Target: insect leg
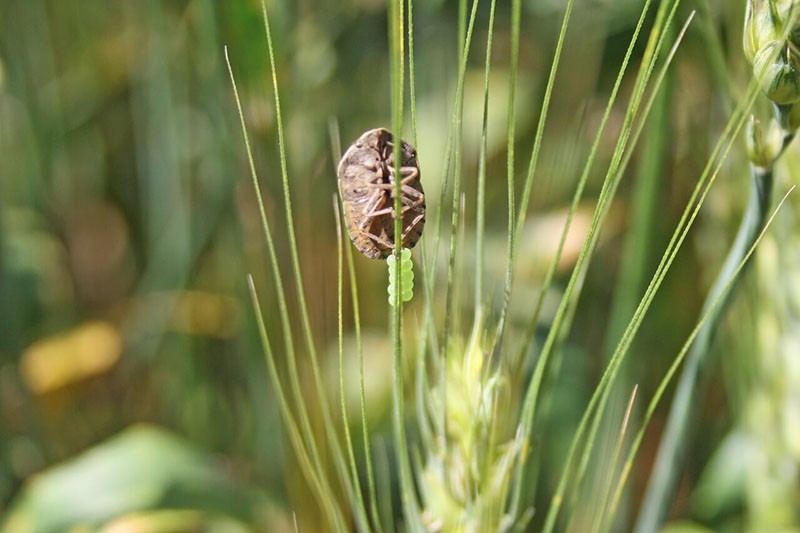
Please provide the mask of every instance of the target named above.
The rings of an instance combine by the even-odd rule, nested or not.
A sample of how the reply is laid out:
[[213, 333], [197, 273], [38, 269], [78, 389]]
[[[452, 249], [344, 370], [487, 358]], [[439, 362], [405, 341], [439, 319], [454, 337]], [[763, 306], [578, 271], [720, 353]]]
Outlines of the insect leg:
[[414, 228], [419, 223], [424, 220], [425, 213], [421, 213], [416, 216], [412, 222], [406, 227], [402, 234], [401, 238], [401, 242], [404, 242], [406, 238]]
[[400, 171], [402, 178], [401, 183], [406, 184], [419, 178], [420, 172], [419, 168], [415, 166], [405, 166], [401, 167]]
[[[405, 213], [411, 209], [424, 204], [424, 194], [411, 187], [406, 185], [401, 189], [408, 195], [404, 195], [400, 198], [403, 205], [400, 213]], [[392, 213], [394, 219], [394, 205], [382, 209], [365, 212], [364, 215], [368, 217], [374, 217]], [[416, 198], [409, 198], [412, 196], [416, 196]]]
[[361, 234], [389, 248], [393, 248], [395, 246], [388, 241], [372, 233], [363, 230], [359, 230]]
[[375, 216], [377, 210], [378, 210], [384, 205], [386, 198], [382, 191], [375, 189], [369, 198], [366, 203], [363, 209], [362, 214], [366, 216]]

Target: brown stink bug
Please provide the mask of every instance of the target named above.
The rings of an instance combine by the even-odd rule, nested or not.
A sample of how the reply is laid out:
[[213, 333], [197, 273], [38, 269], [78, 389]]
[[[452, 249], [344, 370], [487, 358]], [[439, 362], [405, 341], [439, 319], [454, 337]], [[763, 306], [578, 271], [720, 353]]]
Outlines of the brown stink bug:
[[[393, 253], [394, 247], [394, 212], [395, 181], [394, 142], [392, 134], [383, 127], [365, 132], [347, 149], [338, 166], [338, 186], [343, 205], [344, 217], [351, 241], [360, 252], [372, 259], [384, 259]], [[425, 201], [415, 149], [404, 141], [400, 140], [402, 159], [400, 167], [401, 180], [402, 226], [402, 237], [401, 248], [412, 248], [421, 236], [425, 221]]]

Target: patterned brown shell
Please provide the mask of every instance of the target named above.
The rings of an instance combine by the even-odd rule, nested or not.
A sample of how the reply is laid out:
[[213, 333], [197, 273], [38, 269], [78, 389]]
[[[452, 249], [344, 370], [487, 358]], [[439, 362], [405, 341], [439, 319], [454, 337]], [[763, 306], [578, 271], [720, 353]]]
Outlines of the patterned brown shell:
[[[366, 131], [350, 146], [340, 161], [338, 169], [338, 185], [343, 207], [345, 221], [351, 241], [361, 253], [372, 259], [384, 259], [393, 253], [394, 247], [394, 211], [395, 181], [394, 144], [392, 133], [383, 128]], [[402, 248], [413, 248], [421, 236], [425, 221], [425, 201], [415, 149], [406, 142], [401, 140], [402, 163], [400, 168], [402, 193]]]

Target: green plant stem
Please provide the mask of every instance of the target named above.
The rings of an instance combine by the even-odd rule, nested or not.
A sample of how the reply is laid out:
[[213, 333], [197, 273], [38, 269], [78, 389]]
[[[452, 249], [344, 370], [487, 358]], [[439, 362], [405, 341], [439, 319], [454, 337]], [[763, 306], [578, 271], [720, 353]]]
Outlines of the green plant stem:
[[[394, 274], [394, 284], [396, 288], [392, 310], [393, 378], [393, 412], [394, 442], [399, 474], [400, 491], [406, 530], [413, 532], [422, 530], [418, 505], [409, 458], [408, 441], [405, 428], [403, 343], [402, 338], [402, 279], [400, 275], [401, 269], [396, 267]], [[404, 9], [403, 0], [393, 0], [390, 4], [389, 25], [391, 80], [391, 104], [392, 128], [394, 132], [395, 174], [394, 211], [396, 215], [394, 223], [394, 256], [399, 265], [402, 242], [402, 194], [400, 181], [402, 160], [400, 148], [403, 116], [404, 66]]]
[[482, 326], [483, 319], [483, 290], [484, 286], [483, 273], [483, 267], [485, 259], [484, 239], [485, 227], [485, 194], [488, 141], [489, 80], [491, 68], [491, 61], [496, 0], [491, 0], [490, 10], [484, 77], [484, 89], [482, 127], [477, 190], [475, 243], [476, 247], [475, 288], [474, 302], [475, 308], [473, 327], [474, 333], [477, 334], [477, 328]]
[[[343, 318], [344, 252], [342, 233], [342, 225], [337, 197], [334, 195], [333, 203], [336, 221], [337, 253], [337, 323], [340, 406], [342, 415], [342, 422], [345, 438], [345, 445], [348, 456], [356, 500], [352, 503], [360, 521], [360, 526], [366, 533], [370, 531], [365, 502], [359, 478], [346, 402], [346, 392], [344, 374], [344, 343]], [[363, 411], [364, 403], [362, 395], [361, 401], [362, 415], [362, 422], [366, 424]], [[363, 395], [363, 381], [362, 377], [361, 390]], [[366, 461], [369, 465], [369, 455]], [[366, 447], [367, 454], [370, 449]], [[362, 357], [360, 362], [364, 362]]]
[[507, 230], [507, 247], [505, 281], [505, 285], [500, 319], [498, 320], [497, 337], [494, 350], [498, 354], [503, 344], [503, 333], [505, 326], [505, 319], [510, 299], [510, 295], [513, 278], [513, 265], [515, 254], [515, 225], [516, 221], [515, 214], [516, 205], [515, 194], [515, 131], [516, 109], [516, 88], [518, 75], [521, 16], [521, 0], [512, 0], [511, 11], [511, 47], [510, 70], [508, 94], [507, 137], [507, 203], [508, 207]]
[[[582, 271], [593, 251], [599, 229], [608, 211], [606, 207], [616, 189], [613, 183], [618, 169], [643, 92], [653, 68], [653, 62], [661, 40], [651, 38], [637, 78], [636, 91], [629, 106], [613, 158], [606, 175], [587, 235], [547, 337], [541, 351], [523, 400], [520, 425], [524, 435], [528, 436], [533, 428], [539, 394], [545, 369], [564, 320], [568, 313], [571, 298], [577, 299], [580, 292], [579, 286], [583, 276]], [[622, 64], [604, 115], [570, 208], [570, 218], [577, 208], [576, 198], [581, 194], [598, 147], [599, 140], [609, 118], [612, 107], [650, 4], [648, 0], [643, 8], [637, 26]], [[516, 472], [515, 488], [510, 509], [516, 513], [521, 497], [521, 483], [526, 459], [522, 456]], [[553, 503], [548, 510], [548, 514], [543, 531], [551, 531], [555, 524], [555, 519], [563, 499], [563, 495], [553, 498]], [[568, 231], [570, 220], [569, 216], [564, 231]], [[532, 334], [522, 342], [531, 342]], [[524, 212], [521, 207], [520, 216]]]
[[[289, 375], [289, 388], [297, 410], [296, 416], [288, 406], [288, 396], [278, 395], [285, 422], [290, 425], [297, 423], [302, 431], [302, 439], [292, 441], [299, 462], [308, 462], [313, 464], [314, 476], [318, 477], [323, 488], [315, 492], [320, 498], [320, 504], [330, 520], [331, 527], [337, 530], [342, 530], [344, 522], [339, 508], [332, 504], [329, 497], [332, 489], [324, 468], [311, 425], [307, 407], [302, 398], [302, 390], [291, 332], [288, 309], [272, 233], [260, 189], [259, 181], [236, 82], [226, 48], [225, 57], [239, 117], [250, 172], [268, 251], [269, 262], [272, 267], [275, 288], [284, 338], [287, 364]], [[272, 353], [267, 339], [264, 335], [264, 348], [269, 359]], [[277, 379], [277, 366], [270, 366], [270, 378]], [[310, 484], [316, 482], [309, 473], [305, 471]], [[259, 328], [264, 325], [259, 314], [258, 319]]]
[[[738, 266], [763, 230], [767, 219], [773, 183], [773, 169], [771, 165], [766, 168], [751, 166], [751, 194], [737, 236], [720, 271], [705, 301], [701, 315], [705, 315], [716, 300], [721, 300], [698, 333], [686, 358], [684, 369], [678, 384], [651, 476], [635, 528], [636, 533], [645, 533], [656, 531], [663, 520], [673, 499], [677, 477], [688, 443], [689, 421], [697, 391], [697, 383], [707, 354], [710, 350], [716, 331], [724, 315], [733, 291], [724, 292], [726, 287], [731, 283]], [[784, 147], [791, 141], [792, 135], [787, 135], [784, 141]]]

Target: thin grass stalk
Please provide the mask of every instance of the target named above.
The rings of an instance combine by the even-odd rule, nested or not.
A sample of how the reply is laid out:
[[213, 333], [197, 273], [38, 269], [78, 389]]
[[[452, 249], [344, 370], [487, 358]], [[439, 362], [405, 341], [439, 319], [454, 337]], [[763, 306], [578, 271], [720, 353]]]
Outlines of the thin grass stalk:
[[[682, 32], [658, 78], [650, 100], [645, 106], [636, 131], [631, 138], [626, 156], [622, 156], [626, 139], [630, 134], [630, 128], [624, 125], [619, 139], [624, 142], [618, 146], [606, 177], [614, 176], [608, 188], [601, 191], [596, 212], [602, 221], [607, 214], [610, 204], [609, 199], [615, 195], [622, 173], [623, 165], [627, 165], [627, 154], [632, 153], [632, 148], [636, 143], [658, 87], [662, 83], [664, 74], [683, 34]], [[664, 28], [670, 25], [677, 7], [676, 2], [665, 19], [664, 15], [667, 5], [663, 4], [658, 16], [640, 70], [625, 124], [629, 125], [628, 118], [635, 114], [660, 50], [663, 45], [665, 34]], [[605, 385], [602, 381], [596, 389], [579, 425], [569, 451], [558, 487], [552, 501], [545, 528], [552, 528], [571, 473], [570, 466], [587, 423], [598, 397]], [[579, 268], [584, 271], [576, 276], [575, 294], [580, 294], [583, 279], [587, 267], [583, 262], [581, 257], [591, 258], [597, 242], [596, 234], [590, 239], [586, 238], [589, 245], [585, 253], [581, 253], [578, 262], [583, 265]], [[595, 435], [594, 431], [590, 436], [585, 448], [585, 457], [594, 446]], [[564, 313], [564, 328], [569, 329], [572, 313]], [[581, 483], [585, 467], [585, 463], [578, 471], [576, 484]], [[577, 295], [568, 306], [574, 312]], [[602, 416], [603, 410], [599, 410], [595, 416]], [[592, 228], [600, 227], [593, 223]], [[595, 230], [590, 229], [590, 235]]]
[[748, 111], [758, 93], [757, 85], [753, 82], [750, 87], [750, 97], [734, 113], [713, 151], [708, 163], [701, 176], [665, 251], [652, 279], [616, 349], [611, 361], [601, 380], [601, 386], [607, 381], [612, 381], [654, 297], [692, 225], [711, 187], [726, 156], [743, 125]]
[[[625, 329], [627, 322], [638, 304], [639, 295], [647, 284], [651, 242], [661, 179], [667, 150], [666, 143], [669, 136], [669, 101], [671, 92], [669, 78], [665, 79], [664, 86], [656, 92], [652, 111], [642, 114], [649, 118], [644, 143], [636, 172], [636, 180], [631, 196], [632, 204], [629, 227], [622, 249], [622, 253], [603, 350], [604, 356], [610, 361], [617, 342]], [[621, 366], [612, 386], [607, 387], [597, 409], [598, 413], [605, 413], [607, 400], [611, 399], [614, 407], [624, 400], [616, 391], [621, 391], [630, 387], [632, 379], [626, 366]], [[576, 478], [579, 485], [590, 465], [591, 447], [586, 445]], [[601, 428], [602, 416], [594, 416], [587, 441], [592, 443], [593, 437]], [[622, 169], [627, 168], [627, 161], [622, 164]]]
[[709, 0], [700, 0], [696, 2], [700, 20], [699, 31], [706, 48], [706, 56], [709, 62], [712, 75], [717, 87], [721, 90], [719, 94], [723, 110], [728, 113], [733, 109], [733, 96], [735, 92], [732, 77], [727, 69], [726, 58], [726, 51], [722, 45], [723, 40], [718, 33], [716, 17], [709, 4]]
[[[420, 430], [423, 446], [431, 446], [433, 441], [431, 423], [431, 418], [425, 402], [427, 386], [426, 368], [429, 339], [433, 339], [430, 344], [434, 362], [438, 360], [438, 343], [436, 339], [435, 322], [433, 314], [432, 285], [435, 268], [430, 269], [430, 277], [425, 267], [428, 263], [426, 247], [421, 246], [421, 271], [422, 287], [425, 302], [423, 323], [420, 332], [420, 339], [418, 352], [416, 378], [416, 403], [417, 423]], [[412, 132], [412, 146], [419, 146], [418, 139], [416, 103], [416, 82], [413, 15], [413, 0], [408, 0], [407, 26], [409, 69], [409, 104]]]
[[[392, 309], [393, 379], [393, 407], [394, 443], [400, 480], [400, 490], [406, 527], [411, 531], [422, 531], [419, 508], [413, 481], [405, 427], [403, 346], [402, 341], [402, 285], [401, 268], [395, 269], [393, 282], [396, 288]], [[403, 120], [404, 64], [404, 9], [403, 0], [393, 0], [390, 4], [389, 28], [390, 44], [392, 128], [394, 132], [395, 154], [394, 162], [396, 179], [395, 184], [394, 213], [396, 214], [394, 222], [394, 255], [399, 266], [402, 237], [402, 208], [401, 173], [402, 157], [398, 157]]]
[[620, 466], [619, 461], [622, 455], [630, 420], [638, 390], [638, 385], [635, 385], [628, 401], [617, 440], [609, 467], [606, 472], [607, 483], [600, 492], [600, 502], [598, 506], [598, 515], [593, 520], [593, 525], [592, 533], [610, 530], [606, 523], [608, 519], [613, 520], [614, 516], [609, 513], [609, 504], [613, 488], [614, 477]]
[[280, 380], [276, 362], [271, 347], [256, 289], [252, 277], [248, 275], [248, 284], [253, 307], [256, 314], [256, 322], [265, 354], [271, 381], [278, 398], [279, 406], [291, 440], [296, 451], [298, 462], [330, 525], [335, 531], [346, 531], [344, 519], [338, 506], [331, 496], [331, 488], [322, 472], [316, 469], [311, 463], [308, 452], [304, 451], [305, 447], [302, 436], [289, 406], [289, 402]]
[[432, 422], [432, 417], [429, 411], [429, 405], [426, 401], [428, 395], [429, 385], [426, 373], [426, 359], [423, 355], [424, 353], [424, 342], [421, 338], [419, 345], [415, 376], [415, 388], [416, 396], [415, 400], [416, 414], [416, 424], [418, 428], [421, 446], [424, 449], [430, 449], [435, 445], [434, 432], [434, 428]]
[[[734, 115], [725, 128], [707, 163], [695, 188], [657, 268], [645, 292], [617, 346], [613, 355], [607, 371], [614, 370], [620, 362], [619, 358], [626, 351], [637, 331], [638, 327], [652, 300], [658, 287], [668, 271], [702, 204], [711, 184], [714, 180], [720, 167], [736, 136], [744, 123], [744, 119], [748, 106], [743, 104], [735, 111]], [[756, 88], [754, 84], [751, 88], [752, 95], [748, 105], [752, 104]]]
[[[342, 237], [342, 222], [337, 197], [334, 193], [333, 203], [336, 225], [337, 247], [337, 326], [338, 348], [340, 403], [345, 440], [345, 445], [349, 460], [350, 474], [353, 481], [356, 500], [351, 503], [359, 516], [364, 532], [371, 532], [363, 494], [361, 487], [350, 428], [345, 396], [344, 363], [343, 297], [344, 273], [344, 245]], [[364, 422], [362, 411], [362, 423]], [[362, 409], [364, 404], [362, 399]]]
[[[535, 356], [529, 349], [534, 337], [545, 296], [551, 286], [566, 240], [575, 213], [582, 197], [588, 178], [599, 148], [603, 133], [608, 121], [634, 46], [644, 21], [644, 15], [649, 9], [649, 0], [643, 8], [634, 36], [630, 43], [622, 66], [620, 70], [592, 146], [574, 194], [560, 238], [556, 252], [550, 263], [532, 314], [529, 320], [517, 358], [520, 369], [526, 364], [526, 354], [530, 353], [529, 359]], [[662, 21], [667, 3], [662, 3], [651, 37], [651, 42], [647, 45], [650, 52], [657, 36], [656, 29]], [[644, 91], [642, 83], [644, 70], [640, 69], [636, 84], [636, 91]], [[654, 59], [645, 52], [642, 62]], [[619, 138], [617, 145], [622, 146]]]
[[376, 442], [376, 478], [381, 499], [378, 507], [382, 515], [382, 523], [386, 525], [388, 533], [394, 533], [396, 529], [394, 517], [394, 505], [392, 495], [392, 473], [386, 445], [382, 438]]
[[352, 303], [357, 356], [359, 368], [359, 390], [361, 426], [370, 504], [370, 512], [376, 532], [382, 532], [382, 526], [379, 513], [375, 476], [373, 469], [372, 456], [366, 412], [366, 394], [364, 364], [363, 341], [360, 320], [360, 311], [357, 281], [353, 257], [352, 247], [345, 246], [350, 289]]
[[[603, 388], [612, 381], [621, 362], [657, 290], [664, 278], [690, 228], [709, 189], [735, 137], [742, 126], [743, 120], [732, 120], [728, 125], [697, 185], [690, 201], [663, 256], [660, 264], [616, 350], [611, 362], [607, 368], [589, 404], [576, 432], [568, 457], [573, 455], [576, 443], [585, 429], [585, 424], [589, 413], [593, 408]], [[735, 115], [744, 116], [752, 102], [751, 98], [748, 103], [740, 108]], [[698, 194], [701, 198], [695, 206]], [[751, 89], [756, 89], [754, 84]]]
[[[527, 209], [532, 189], [534, 177], [543, 140], [543, 136], [556, 77], [572, 11], [574, 0], [568, 0], [562, 22], [555, 51], [547, 81], [536, 131], [527, 173], [517, 216], [516, 228], [511, 232], [509, 251], [509, 263], [507, 267], [506, 284], [504, 290], [504, 307], [501, 311], [500, 328], [501, 326], [500, 338], [502, 339], [505, 329], [507, 309], [509, 305], [518, 240], [527, 215]], [[511, 363], [517, 366], [511, 370], [518, 375], [522, 362], [522, 358], [518, 358]], [[512, 13], [512, 21], [519, 25], [519, 12]], [[510, 186], [509, 203], [513, 201], [513, 188]], [[519, 36], [517, 34], [517, 49]], [[513, 225], [509, 221], [509, 226]], [[518, 58], [518, 49], [516, 53]]]
[[[366, 412], [366, 394], [364, 364], [363, 344], [361, 328], [358, 289], [352, 250], [351, 246], [343, 245], [345, 257], [346, 257], [351, 299], [353, 310], [353, 318], [356, 347], [356, 355], [359, 367], [359, 402], [362, 442], [367, 479], [367, 487], [370, 507], [369, 511], [375, 531], [382, 533], [382, 526], [377, 504], [377, 495], [375, 479], [373, 468], [371, 448]], [[341, 146], [338, 126], [333, 118], [329, 124], [330, 135], [332, 143], [332, 161], [339, 161], [341, 157]], [[339, 205], [334, 196], [334, 203], [338, 222], [339, 218]], [[357, 484], [359, 478], [354, 475], [353, 479]], [[339, 226], [337, 237], [341, 230], [341, 226]]]
[[[288, 178], [288, 171], [282, 114], [277, 78], [277, 67], [275, 61], [272, 37], [266, 5], [266, 0], [261, 0], [262, 16], [267, 40], [272, 86], [274, 99], [279, 149], [279, 154], [287, 230], [292, 268], [301, 316], [303, 334], [307, 349], [311, 357], [312, 368], [317, 384], [318, 392], [322, 392], [321, 380], [319, 376], [319, 367], [316, 354], [316, 349], [312, 334], [304, 291], [304, 285], [300, 269], [300, 265], [293, 219], [292, 203]], [[327, 415], [330, 411], [324, 394], [320, 394], [320, 400]]]
[[[462, 48], [464, 42], [465, 42], [467, 31], [467, 0], [459, 0], [458, 7], [457, 39], [458, 59], [460, 65], [465, 60], [468, 53], [468, 47]], [[478, 0], [473, 0], [473, 9], [478, 2]]]
[[[432, 222], [430, 225], [436, 228], [433, 243], [433, 250], [429, 258], [424, 246], [421, 252], [421, 257], [423, 264], [423, 286], [425, 297], [425, 334], [431, 336], [431, 362], [435, 375], [440, 376], [438, 385], [442, 391], [446, 391], [446, 363], [447, 353], [446, 338], [447, 332], [445, 323], [445, 332], [440, 349], [434, 314], [434, 299], [436, 283], [435, 271], [437, 262], [442, 225], [442, 214], [449, 183], [449, 176], [452, 160], [452, 152], [455, 120], [460, 108], [458, 103], [461, 99], [465, 70], [460, 68], [456, 84], [456, 94], [453, 111], [451, 115], [451, 124], [445, 146], [441, 172], [442, 180], [439, 196], [440, 200], [436, 209], [430, 209]], [[446, 439], [446, 431], [445, 427], [446, 413], [443, 407], [441, 414], [433, 420], [441, 439]], [[462, 9], [460, 4], [459, 26], [466, 19], [466, 8]], [[462, 40], [459, 38], [459, 65], [462, 65], [460, 48]]]
[[[302, 388], [300, 383], [296, 357], [290, 323], [288, 308], [281, 274], [271, 230], [264, 205], [249, 138], [236, 82], [226, 47], [225, 56], [240, 120], [251, 177], [258, 206], [263, 231], [266, 239], [270, 265], [272, 270], [287, 358], [287, 364], [290, 380], [290, 390], [298, 413], [299, 425], [302, 431], [303, 440], [308, 446], [307, 451], [305, 445], [295, 448], [298, 455], [298, 460], [302, 460], [301, 455], [308, 453], [315, 469], [323, 481], [323, 486], [330, 486], [321, 460], [303, 396]], [[287, 423], [294, 422], [294, 416], [289, 413], [292, 417]], [[328, 491], [323, 492], [323, 496], [332, 494]]]
[[515, 158], [516, 87], [518, 74], [521, 13], [521, 0], [512, 0], [511, 13], [511, 51], [508, 93], [509, 102], [507, 120], [507, 200], [508, 211], [507, 226], [507, 247], [505, 281], [502, 305], [498, 325], [497, 341], [495, 345], [495, 352], [499, 352], [503, 342], [507, 312], [510, 299], [511, 286], [513, 279], [513, 265], [515, 253]]
[[[433, 315], [435, 288], [435, 268], [438, 258], [443, 207], [448, 187], [450, 170], [453, 158], [460, 159], [460, 141], [454, 143], [456, 132], [460, 130], [463, 106], [463, 94], [467, 63], [467, 52], [470, 48], [478, 1], [473, 6], [468, 29], [465, 33], [463, 44], [463, 54], [459, 52], [459, 69], [457, 78], [454, 105], [445, 149], [442, 173], [443, 178], [440, 195], [439, 208], [435, 211], [433, 225], [437, 230], [434, 239], [434, 249], [430, 261], [426, 264], [425, 289], [427, 330], [431, 332], [433, 339], [431, 343], [433, 367], [438, 377], [438, 386], [443, 398], [447, 397], [448, 342], [451, 326], [450, 317], [454, 255], [452, 240], [457, 239], [451, 223], [451, 250], [447, 276], [445, 314], [441, 348], [439, 348]], [[443, 403], [435, 419], [438, 434], [446, 448], [447, 442], [447, 433], [446, 428], [447, 412], [445, 403]], [[457, 221], [457, 192], [460, 186], [453, 185], [453, 218]], [[466, 27], [466, 10], [460, 10], [459, 25]], [[455, 177], [460, 171], [460, 165], [456, 164]]]
[[455, 279], [456, 257], [456, 235], [459, 229], [459, 203], [462, 199], [461, 193], [462, 141], [463, 97], [463, 89], [467, 66], [468, 54], [471, 44], [476, 17], [479, 4], [479, 0], [474, 0], [464, 43], [460, 57], [459, 76], [454, 111], [451, 124], [451, 131], [454, 142], [452, 147], [453, 167], [453, 184], [450, 241], [445, 300], [445, 315], [443, 332], [445, 357], [447, 357], [447, 348], [446, 344], [453, 329], [453, 323], [458, 313], [454, 308], [455, 297], [453, 288]]
[[752, 245], [733, 271], [728, 283], [723, 287], [716, 300], [712, 302], [695, 327], [660, 383], [649, 404], [644, 416], [642, 427], [637, 433], [627, 457], [621, 478], [614, 495], [611, 506], [612, 513], [618, 506], [622, 491], [632, 468], [634, 458], [641, 444], [647, 426], [669, 384], [687, 355], [691, 347], [709, 319], [716, 313], [718, 308], [723, 302], [735, 284], [739, 276], [777, 214], [790, 194], [794, 191], [795, 185], [785, 194], [766, 222]]
[[[668, 54], [653, 86], [650, 97], [645, 104], [635, 131], [631, 137], [631, 146], [636, 146], [650, 115], [655, 103], [664, 99], [664, 93], [661, 89], [675, 54], [693, 18], [690, 14]], [[580, 484], [589, 466], [592, 446], [599, 428], [612, 389], [611, 384], [617, 377], [614, 372], [607, 386], [603, 384], [604, 389], [595, 415], [592, 424], [578, 469], [576, 484]], [[634, 150], [628, 150], [625, 154], [617, 172], [617, 178], [613, 189], [614, 194], [621, 178], [627, 167]], [[662, 38], [666, 35], [676, 11], [677, 4], [675, 4], [664, 24], [665, 30], [662, 34]], [[658, 44], [653, 58], [657, 57], [663, 45]], [[619, 280], [625, 280], [626, 292], [628, 279], [620, 276]], [[610, 354], [614, 354], [614, 350], [609, 350]], [[572, 323], [569, 318], [565, 323]]]
[[484, 235], [485, 231], [485, 194], [488, 141], [489, 74], [490, 75], [496, 0], [491, 0], [485, 63], [485, 68], [481, 144], [479, 156], [476, 215], [475, 247], [476, 251], [475, 288], [474, 302], [475, 308], [473, 330], [477, 330], [483, 319], [483, 269], [485, 258]]
[[[751, 191], [747, 206], [734, 242], [703, 306], [704, 312], [712, 301], [717, 301], [722, 287], [726, 287], [734, 267], [764, 225], [772, 189], [774, 165], [793, 138], [795, 128], [790, 117], [791, 105], [782, 106], [784, 95], [774, 91], [775, 79], [765, 86], [763, 65], [775, 62], [783, 48], [794, 49], [790, 37], [795, 29], [798, 17], [791, 4], [786, 4], [788, 19], [782, 20], [776, 4], [769, 2], [759, 6], [768, 16], [765, 20], [754, 3], [748, 3], [745, 26], [744, 52], [754, 69], [755, 77], [767, 96], [775, 102], [775, 115], [779, 120], [783, 136], [781, 145], [775, 148], [776, 153], [768, 155], [751, 152]], [[682, 461], [688, 437], [688, 420], [703, 360], [710, 351], [714, 334], [728, 304], [727, 297], [699, 333], [687, 357], [673, 402], [637, 523], [637, 531], [644, 531], [662, 521], [673, 495], [676, 479], [672, 471]], [[756, 49], [766, 37], [773, 39], [771, 48], [761, 48], [761, 59], [756, 60]], [[769, 22], [770, 27], [754, 22], [758, 19]], [[763, 52], [772, 50], [771, 58], [763, 58]], [[780, 47], [774, 43], [783, 43]]]
[[[615, 289], [603, 351], [604, 355], [610, 359], [617, 342], [638, 302], [638, 296], [646, 285], [648, 263], [647, 258], [654, 222], [656, 218], [656, 209], [659, 192], [660, 177], [664, 169], [669, 127], [669, 100], [670, 96], [669, 79], [665, 79], [665, 86], [657, 91], [651, 113], [645, 111], [644, 116], [649, 116], [645, 144], [640, 151], [641, 159], [636, 171], [637, 179], [631, 195], [632, 208], [629, 226], [623, 245], [619, 271], [616, 278]], [[627, 161], [620, 166], [624, 170], [627, 166]], [[632, 153], [628, 151], [628, 160]]]
[[[519, 235], [525, 221], [528, 204], [543, 138], [544, 129], [560, 60], [572, 11], [574, 0], [569, 0], [566, 6], [546, 86], [533, 144], [516, 223], [510, 217], [508, 223], [509, 228], [514, 228], [509, 232], [508, 251], [508, 259], [503, 300], [503, 307], [501, 311], [499, 339], [503, 342], [514, 272]], [[525, 464], [527, 459], [527, 450], [524, 449], [515, 471], [509, 513], [513, 516], [519, 516], [519, 506], [521, 499]], [[523, 365], [524, 355], [521, 354], [511, 361], [513, 375], [519, 375]], [[516, 24], [517, 38], [517, 47], [511, 50], [518, 60], [518, 39], [520, 12], [512, 12], [512, 24]], [[514, 200], [514, 191], [512, 174], [512, 161], [509, 165], [509, 206]], [[523, 432], [523, 438], [527, 438], [527, 432]], [[514, 141], [509, 138], [509, 146]], [[523, 345], [528, 345], [527, 341], [523, 340]]]
[[[730, 301], [731, 291], [736, 285], [742, 259], [762, 232], [767, 220], [773, 185], [773, 167], [762, 168], [751, 165], [751, 192], [743, 218], [734, 242], [708, 295], [702, 311], [708, 318], [698, 332], [686, 359], [669, 414], [635, 530], [640, 533], [651, 531], [663, 521], [673, 494], [676, 480], [676, 474], [679, 470], [676, 466], [682, 464], [688, 442], [688, 424], [696, 395], [697, 383], [704, 357], [710, 351], [714, 335]], [[784, 141], [784, 149], [795, 135], [791, 134]], [[713, 301], [715, 312], [707, 313]]]
[[417, 115], [416, 100], [416, 82], [415, 59], [414, 36], [413, 11], [413, 0], [407, 0], [407, 27], [408, 49], [408, 59], [409, 65], [408, 69], [409, 81], [409, 106], [412, 134], [412, 145], [418, 147]]
[[[621, 148], [627, 139], [626, 130], [630, 129], [632, 103], [626, 115], [623, 127], [612, 162], [604, 182], [590, 228], [552, 325], [536, 365], [532, 379], [527, 389], [523, 403], [520, 423], [524, 435], [530, 435], [539, 391], [546, 365], [568, 308], [571, 295], [575, 289], [579, 277], [586, 261], [598, 228], [602, 220], [605, 206], [608, 200], [611, 178], [614, 174], [612, 170], [620, 157]], [[608, 104], [575, 195], [580, 195], [588, 177], [589, 170], [599, 145], [599, 140], [603, 132], [624, 74], [650, 4], [648, 0], [645, 5], [623, 62]], [[512, 508], [515, 509], [521, 496], [521, 481], [525, 461], [524, 457], [517, 468], [518, 483]], [[572, 202], [570, 218], [577, 208], [577, 202]], [[524, 213], [521, 209], [519, 217], [524, 217]], [[526, 339], [525, 344], [529, 343], [531, 339]]]
[[[322, 420], [327, 442], [332, 451], [331, 456], [350, 503], [356, 499], [354, 485], [358, 481], [349, 479], [347, 467], [344, 463], [344, 455], [333, 424], [333, 417], [321, 375], [315, 344], [313, 339], [300, 265], [296, 237], [293, 220], [293, 213], [286, 158], [286, 149], [279, 90], [277, 80], [277, 70], [268, 13], [266, 7], [266, 1], [262, 0], [261, 4], [263, 21], [266, 35], [275, 108], [276, 122], [278, 137], [284, 204], [291, 261], [297, 298], [300, 309], [303, 334], [311, 365], [314, 384], [322, 413]], [[362, 521], [365, 517], [356, 512], [356, 519]]]

